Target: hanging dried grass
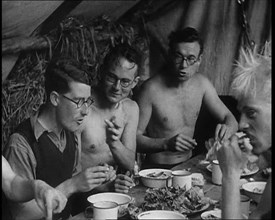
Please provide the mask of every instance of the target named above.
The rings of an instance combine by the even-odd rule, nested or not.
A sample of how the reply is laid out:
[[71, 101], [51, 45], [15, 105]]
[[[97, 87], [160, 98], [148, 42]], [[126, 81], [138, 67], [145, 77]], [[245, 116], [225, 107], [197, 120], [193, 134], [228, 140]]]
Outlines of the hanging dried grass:
[[[121, 42], [127, 42], [143, 51], [148, 51], [148, 46], [143, 37], [138, 34], [138, 30], [129, 24], [121, 24], [104, 15], [92, 20], [87, 21], [83, 19], [74, 17], [69, 17], [65, 19], [60, 23], [59, 27], [50, 32], [46, 38], [50, 46], [49, 50], [33, 51], [27, 54], [22, 55], [11, 73], [4, 83], [2, 89], [2, 147], [7, 141], [9, 136], [20, 122], [31, 115], [33, 111], [38, 109], [43, 102], [45, 97], [44, 84], [44, 73], [48, 63], [53, 56], [58, 56], [63, 55], [70, 56], [87, 66], [90, 71], [90, 77], [92, 81], [96, 82], [98, 71], [104, 57], [111, 47]], [[55, 46], [49, 40], [54, 38]]]

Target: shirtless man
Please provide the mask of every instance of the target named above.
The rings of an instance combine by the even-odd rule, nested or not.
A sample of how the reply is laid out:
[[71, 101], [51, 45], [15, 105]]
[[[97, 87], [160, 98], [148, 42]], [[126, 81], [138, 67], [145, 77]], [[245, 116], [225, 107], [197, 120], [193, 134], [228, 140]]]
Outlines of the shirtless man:
[[126, 170], [133, 170], [135, 160], [136, 144], [136, 133], [138, 121], [139, 109], [137, 104], [128, 97], [132, 90], [137, 84], [139, 79], [138, 72], [138, 67], [140, 64], [140, 55], [136, 50], [126, 44], [122, 44], [113, 48], [105, 58], [102, 66], [100, 83], [96, 88], [93, 94], [95, 102], [91, 107], [89, 114], [87, 118], [86, 125], [82, 133], [82, 168], [93, 166], [102, 163], [106, 163], [113, 166], [117, 166], [121, 169]]
[[217, 126], [215, 132], [215, 138], [223, 139], [227, 138], [237, 131], [237, 121], [231, 113], [219, 98], [215, 89], [209, 80], [204, 76], [197, 72], [199, 68], [202, 57], [203, 45], [198, 33], [195, 29], [189, 27], [179, 31], [170, 34], [169, 53], [170, 62], [168, 63], [169, 67], [164, 68], [160, 74], [156, 74], [148, 80], [144, 82], [137, 97], [137, 102], [140, 109], [139, 121], [137, 135], [137, 151], [147, 153], [144, 163], [144, 167], [158, 167], [169, 168], [177, 164], [187, 160], [192, 156], [192, 150], [198, 145], [193, 138], [195, 125], [202, 103], [205, 103], [209, 110], [220, 122]]
[[[268, 161], [268, 157], [264, 157], [271, 155], [272, 142], [271, 105], [271, 74], [271, 57], [258, 55], [250, 51], [241, 50], [241, 58], [235, 71], [235, 76], [232, 85], [233, 94], [238, 101], [238, 108], [241, 113], [239, 124], [239, 129], [247, 135], [253, 148], [252, 151], [255, 155], [262, 156]], [[221, 148], [217, 151], [217, 157], [220, 163], [222, 174], [222, 219], [242, 219], [240, 208], [240, 195], [239, 184], [242, 168], [246, 163], [249, 155], [240, 148], [240, 141], [235, 134], [229, 140], [225, 141]], [[271, 219], [272, 192], [271, 188], [272, 180], [272, 175], [271, 173], [260, 201], [256, 208], [247, 219]], [[271, 161], [268, 165], [271, 166]]]

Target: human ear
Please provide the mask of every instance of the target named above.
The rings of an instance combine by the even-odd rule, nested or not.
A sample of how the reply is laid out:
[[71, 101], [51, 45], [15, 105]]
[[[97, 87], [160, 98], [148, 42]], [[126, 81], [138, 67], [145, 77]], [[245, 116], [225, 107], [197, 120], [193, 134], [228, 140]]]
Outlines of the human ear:
[[133, 82], [131, 87], [132, 89], [136, 86], [140, 79], [140, 77], [139, 76], [135, 77], [135, 78]]
[[202, 56], [204, 55], [200, 54], [197, 60], [199, 61], [196, 61], [200, 63], [202, 59]]
[[50, 95], [50, 102], [53, 106], [57, 106], [59, 103], [59, 94], [57, 92], [53, 91], [52, 91]]

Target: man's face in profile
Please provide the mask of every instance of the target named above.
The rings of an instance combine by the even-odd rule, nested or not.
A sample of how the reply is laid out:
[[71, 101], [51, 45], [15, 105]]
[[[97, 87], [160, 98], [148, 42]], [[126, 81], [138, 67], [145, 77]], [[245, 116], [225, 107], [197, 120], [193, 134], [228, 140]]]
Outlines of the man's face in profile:
[[269, 104], [264, 100], [258, 96], [255, 97], [249, 96], [241, 98], [238, 103], [238, 109], [240, 110], [241, 114], [239, 125], [240, 130], [247, 134], [253, 147], [253, 153], [258, 155], [266, 151], [270, 148], [272, 143], [271, 140], [271, 104]]

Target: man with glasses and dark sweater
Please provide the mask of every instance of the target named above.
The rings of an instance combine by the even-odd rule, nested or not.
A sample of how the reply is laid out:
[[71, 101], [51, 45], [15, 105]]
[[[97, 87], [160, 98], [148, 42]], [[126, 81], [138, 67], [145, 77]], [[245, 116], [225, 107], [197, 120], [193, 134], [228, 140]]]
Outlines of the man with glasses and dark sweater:
[[[53, 219], [68, 219], [71, 213], [71, 207], [70, 196], [77, 192], [85, 192], [90, 190], [109, 180], [113, 180], [116, 176], [112, 168], [104, 166], [95, 166], [80, 170], [80, 164], [81, 144], [79, 132], [85, 121], [92, 103], [90, 81], [86, 70], [83, 65], [74, 60], [66, 58], [59, 58], [50, 63], [45, 73], [45, 83], [46, 101], [34, 115], [22, 122], [11, 136], [5, 149], [4, 155], [14, 171], [21, 176], [28, 179], [39, 179], [44, 181], [51, 186], [61, 191], [69, 199], [65, 208], [62, 213], [53, 215]], [[40, 219], [44, 216], [34, 199], [25, 203], [9, 202], [14, 219]]]

